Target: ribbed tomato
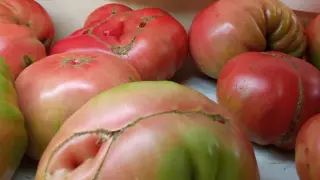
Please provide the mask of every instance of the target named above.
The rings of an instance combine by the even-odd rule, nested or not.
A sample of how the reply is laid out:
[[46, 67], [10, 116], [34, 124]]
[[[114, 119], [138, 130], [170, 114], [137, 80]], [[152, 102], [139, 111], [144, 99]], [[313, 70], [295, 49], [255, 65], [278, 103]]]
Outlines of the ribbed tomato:
[[82, 51], [93, 50], [116, 55], [129, 62], [135, 67], [140, 74], [143, 80], [161, 80], [171, 78], [180, 67], [187, 57], [188, 51], [188, 38], [187, 33], [183, 26], [173, 17], [169, 13], [157, 8], [145, 8], [137, 10], [131, 10], [128, 6], [127, 9], [124, 5], [114, 4], [108, 4], [93, 11], [86, 22], [86, 27], [75, 32], [69, 36], [57, 42], [51, 49], [51, 54], [55, 54], [68, 51]]
[[269, 52], [265, 53], [255, 52], [248, 52], [237, 56], [228, 62], [222, 70], [217, 85], [217, 97], [219, 104], [228, 109], [232, 114], [238, 118], [236, 123], [243, 129], [253, 142], [263, 145], [273, 144], [285, 149], [293, 149], [297, 133], [304, 122], [316, 113], [320, 113], [320, 81], [320, 72], [313, 66], [305, 61], [283, 53], [277, 52]]
[[115, 56], [97, 52], [68, 52], [49, 56], [33, 64], [21, 73], [16, 82], [16, 89], [19, 96], [19, 103], [26, 120], [26, 124], [29, 140], [28, 155], [35, 159], [39, 159], [44, 150], [51, 139], [59, 129], [66, 119], [75, 112], [90, 99], [94, 96], [109, 88], [125, 83], [133, 81], [139, 81], [140, 77], [137, 71], [131, 65]]
[[63, 179], [76, 180], [80, 179], [113, 180], [189, 180], [193, 179], [238, 180], [259, 180], [259, 174], [252, 146], [247, 138], [234, 126], [229, 121], [230, 116], [218, 105], [200, 93], [184, 86], [172, 82], [160, 81], [140, 81], [121, 85], [106, 91], [95, 97], [69, 118], [51, 142], [42, 157], [37, 171], [36, 180], [45, 180]]
[[217, 79], [223, 66], [231, 59], [237, 55], [251, 51], [280, 51], [298, 57], [304, 56], [306, 46], [306, 39], [303, 26], [297, 18], [297, 17], [291, 9], [278, 0], [241, 0], [241, 4], [238, 0], [218, 0], [198, 14], [194, 20], [190, 29], [190, 37], [189, 42], [190, 50], [190, 54], [200, 70], [207, 75], [213, 78]]

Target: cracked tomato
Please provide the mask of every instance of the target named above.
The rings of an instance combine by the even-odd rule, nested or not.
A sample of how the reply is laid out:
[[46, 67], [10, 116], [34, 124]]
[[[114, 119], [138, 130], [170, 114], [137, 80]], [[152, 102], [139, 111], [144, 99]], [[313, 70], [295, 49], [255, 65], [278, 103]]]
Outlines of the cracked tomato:
[[59, 129], [66, 119], [76, 111], [91, 98], [105, 90], [123, 83], [134, 81], [139, 81], [140, 77], [137, 71], [128, 63], [115, 56], [103, 53], [95, 52], [66, 52], [59, 54], [49, 56], [33, 64], [28, 68], [22, 72], [16, 81], [16, 89], [18, 93], [19, 103], [26, 120], [26, 126], [29, 138], [29, 145], [27, 153], [31, 157], [38, 160], [51, 139]]
[[284, 53], [276, 52], [248, 52], [237, 56], [228, 62], [221, 72], [217, 85], [217, 97], [219, 104], [228, 109], [232, 114], [238, 118], [236, 123], [243, 129], [253, 142], [263, 145], [267, 145], [272, 144], [284, 149], [293, 149], [297, 133], [304, 122], [316, 113], [320, 112], [320, 81], [320, 72], [313, 66], [307, 62]]
[[319, 131], [320, 125], [320, 114], [317, 114], [311, 118], [304, 124], [299, 132], [297, 139], [296, 146], [295, 160], [296, 164], [297, 171], [301, 180], [316, 180], [320, 179], [320, 171], [319, 173], [320, 163], [320, 149], [319, 145], [320, 143], [320, 135]]
[[306, 31], [308, 42], [308, 60], [315, 66], [320, 70], [320, 15], [319, 15], [306, 27]]
[[116, 55], [130, 62], [137, 70], [140, 74], [143, 80], [161, 80], [171, 78], [180, 67], [187, 57], [188, 49], [188, 41], [187, 32], [181, 24], [168, 13], [156, 8], [147, 8], [136, 10], [132, 10], [124, 5], [114, 4], [109, 4], [99, 8], [91, 13], [88, 18], [83, 29], [78, 30], [67, 37], [57, 42], [51, 50], [51, 54], [55, 54], [68, 51], [99, 51]]
[[260, 180], [256, 161], [252, 146], [248, 139], [234, 126], [229, 121], [230, 116], [217, 104], [198, 92], [187, 87], [168, 81], [140, 81], [121, 85], [106, 91], [92, 99], [78, 111], [68, 119], [50, 143], [41, 159], [36, 176], [36, 180], [50, 180], [67, 179], [71, 180], [86, 179], [106, 180], [104, 179], [131, 180], [135, 179], [144, 180], [173, 180], [208, 179], [225, 180], [229, 179], [246, 180]]
[[250, 51], [278, 51], [286, 53], [296, 57], [303, 57], [306, 47], [306, 39], [303, 26], [291, 9], [278, 0], [242, 0], [240, 4], [238, 0], [220, 0], [215, 2], [196, 16], [190, 29], [189, 37], [190, 54], [200, 70], [207, 75], [213, 78], [217, 79], [223, 66], [232, 58], [240, 54]]
[[8, 65], [5, 60], [1, 56], [0, 61], [0, 124], [0, 180], [10, 180], [18, 167], [27, 147], [27, 136], [24, 124], [24, 118], [22, 114], [19, 109], [18, 103], [17, 94], [14, 88], [14, 80], [12, 74]]

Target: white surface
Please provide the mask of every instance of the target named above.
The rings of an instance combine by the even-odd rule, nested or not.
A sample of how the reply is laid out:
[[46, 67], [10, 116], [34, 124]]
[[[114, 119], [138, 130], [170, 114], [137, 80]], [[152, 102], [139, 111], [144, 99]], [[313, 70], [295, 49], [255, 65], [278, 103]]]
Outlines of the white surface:
[[[185, 0], [113, 0], [65, 0], [36, 0], [39, 2], [45, 7], [53, 18], [56, 30], [56, 39], [59, 39], [69, 34], [76, 29], [81, 27], [87, 15], [94, 9], [103, 4], [113, 2], [139, 2], [138, 4], [130, 3], [130, 6], [136, 8], [146, 6], [160, 7], [165, 10], [170, 12], [173, 15], [188, 29], [195, 14], [205, 7], [210, 4], [213, 0], [203, 0], [199, 1]], [[255, 151], [258, 162], [261, 176], [261, 180], [298, 180], [297, 174], [295, 169], [294, 158], [293, 154], [281, 152], [271, 148], [267, 148], [255, 147]], [[197, 90], [206, 95], [212, 100], [216, 101], [215, 92], [215, 82], [197, 73], [194, 69], [193, 64], [187, 63], [180, 73], [179, 72], [174, 80], [180, 82]], [[36, 163], [29, 160], [25, 159], [16, 174], [13, 180], [27, 180], [34, 179], [34, 175], [36, 170]], [[316, 1], [320, 2], [319, 0], [309, 0], [311, 1]], [[285, 1], [294, 1], [292, 0], [282, 0]], [[303, 0], [307, 2], [308, 0]], [[143, 3], [146, 5], [141, 5]]]

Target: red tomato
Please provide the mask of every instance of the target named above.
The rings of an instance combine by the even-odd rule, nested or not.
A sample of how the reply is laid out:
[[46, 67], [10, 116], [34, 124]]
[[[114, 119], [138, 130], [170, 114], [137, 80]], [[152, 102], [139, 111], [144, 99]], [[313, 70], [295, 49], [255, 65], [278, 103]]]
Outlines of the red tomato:
[[294, 148], [295, 138], [298, 130], [304, 122], [316, 113], [320, 112], [320, 72], [313, 66], [305, 61], [283, 53], [277, 52], [259, 53], [261, 52], [249, 52], [237, 56], [228, 62], [222, 70], [217, 85], [217, 96], [219, 103], [233, 114], [239, 118], [237, 124], [245, 131], [252, 141], [262, 145], [273, 144], [285, 149], [290, 149]]
[[233, 179], [242, 180], [259, 180], [259, 174], [252, 146], [246, 136], [229, 122], [230, 115], [225, 110], [202, 94], [184, 86], [168, 81], [141, 81], [132, 83], [123, 84], [106, 91], [95, 97], [69, 118], [52, 140], [41, 159], [35, 180], [63, 179], [76, 180], [80, 179], [115, 180], [172, 180], [205, 179], [229, 180]]
[[315, 66], [320, 70], [320, 15], [319, 15], [306, 27], [306, 31], [308, 42], [308, 60]]
[[39, 159], [42, 153], [51, 139], [59, 129], [66, 119], [76, 111], [91, 98], [105, 90], [123, 83], [134, 81], [139, 81], [140, 77], [137, 71], [131, 65], [124, 61], [120, 60], [115, 56], [97, 52], [67, 52], [60, 54], [49, 56], [33, 64], [22, 72], [16, 81], [16, 88], [22, 113], [24, 114], [26, 121], [26, 126], [29, 138], [28, 155], [35, 159]]
[[34, 32], [36, 36], [44, 45], [47, 49], [50, 46], [54, 35], [54, 28], [52, 20], [47, 12], [39, 3], [34, 0], [0, 0], [0, 24], [13, 24], [23, 25], [28, 27]]
[[[182, 25], [168, 13], [156, 8], [146, 8], [134, 11], [124, 7], [123, 5], [109, 4], [93, 12], [93, 13], [86, 22], [90, 27], [78, 30], [71, 35], [57, 42], [51, 50], [51, 54], [55, 54], [68, 51], [84, 51], [93, 50], [116, 55], [130, 62], [137, 70], [141, 75], [143, 80], [161, 80], [171, 78], [180, 67], [187, 57], [188, 49], [188, 40], [187, 33]], [[93, 22], [96, 22], [96, 19], [101, 21], [93, 26], [91, 26]], [[116, 10], [110, 14], [112, 8], [121, 10]], [[105, 12], [105, 16], [99, 15]]]
[[207, 75], [213, 78], [217, 79], [223, 66], [232, 58], [242, 53], [250, 51], [265, 51], [267, 50], [280, 51], [300, 58], [304, 54], [306, 47], [306, 40], [303, 26], [297, 18], [292, 10], [278, 0], [241, 0], [241, 4], [238, 0], [220, 0], [214, 2], [212, 5], [205, 9], [197, 15], [192, 24], [189, 37], [190, 54], [200, 70]]
[[320, 164], [320, 130], [319, 132], [320, 126], [320, 114], [317, 114], [311, 118], [304, 124], [299, 132], [297, 139], [296, 145], [296, 149], [295, 158], [296, 166], [300, 179], [301, 180], [316, 180], [320, 179], [320, 174], [319, 170]]
[[37, 38], [33, 32], [27, 27], [14, 24], [0, 24], [1, 28], [0, 29], [0, 54], [7, 62], [12, 72], [15, 80], [19, 74], [27, 67], [34, 62], [46, 56], [46, 52], [45, 48]]

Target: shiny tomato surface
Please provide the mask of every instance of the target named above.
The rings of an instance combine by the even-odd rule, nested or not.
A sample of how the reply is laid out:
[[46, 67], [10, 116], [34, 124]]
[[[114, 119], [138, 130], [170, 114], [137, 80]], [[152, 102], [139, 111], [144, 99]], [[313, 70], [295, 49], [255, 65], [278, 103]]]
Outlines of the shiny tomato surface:
[[70, 117], [50, 143], [41, 159], [36, 176], [36, 180], [49, 180], [68, 179], [72, 180], [85, 179], [92, 179], [103, 180], [107, 179], [128, 180], [138, 179], [143, 180], [189, 180], [193, 179], [240, 180], [259, 180], [259, 174], [252, 146], [246, 136], [229, 122], [230, 115], [221, 107], [200, 93], [184, 86], [169, 81], [141, 81], [121, 85], [106, 91], [92, 99], [78, 111]]
[[228, 109], [234, 116], [238, 117], [235, 123], [243, 129], [253, 142], [263, 145], [273, 144], [285, 149], [293, 149], [297, 133], [303, 123], [316, 113], [320, 112], [320, 72], [313, 66], [305, 61], [283, 53], [277, 52], [248, 52], [237, 56], [228, 62], [222, 70], [217, 85], [217, 97], [219, 104]]
[[143, 80], [161, 80], [171, 78], [180, 67], [187, 57], [188, 51], [188, 38], [187, 33], [183, 26], [172, 16], [163, 10], [156, 8], [145, 8], [137, 10], [132, 10], [128, 7], [118, 4], [107, 4], [92, 12], [85, 23], [85, 27], [72, 33], [71, 35], [57, 42], [51, 50], [51, 54], [55, 54], [68, 51], [98, 51], [116, 55], [134, 66], [140, 74]]
[[136, 70], [128, 63], [115, 56], [97, 52], [66, 52], [59, 54], [49, 56], [33, 64], [22, 72], [16, 81], [16, 89], [18, 93], [20, 107], [25, 117], [29, 139], [28, 156], [38, 160], [49, 142], [67, 118], [75, 112], [91, 98], [107, 89], [121, 84], [141, 80], [140, 76]]
[[214, 2], [208, 7], [199, 13], [195, 18], [190, 29], [189, 38], [190, 54], [200, 70], [207, 75], [213, 78], [217, 79], [224, 65], [231, 59], [236, 56], [245, 52], [258, 51], [278, 51], [286, 53], [296, 57], [303, 57], [306, 47], [306, 39], [303, 26], [291, 9], [278, 0], [241, 0], [241, 4], [239, 0], [219, 0]]

